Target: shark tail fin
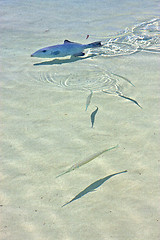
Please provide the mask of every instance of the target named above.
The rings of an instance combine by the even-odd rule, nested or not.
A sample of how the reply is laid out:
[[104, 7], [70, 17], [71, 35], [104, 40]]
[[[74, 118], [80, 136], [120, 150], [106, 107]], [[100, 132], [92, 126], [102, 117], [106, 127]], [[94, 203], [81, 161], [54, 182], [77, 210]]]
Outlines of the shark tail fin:
[[94, 42], [86, 45], [86, 48], [92, 48], [101, 47], [102, 46], [101, 41], [96, 41], [98, 42]]

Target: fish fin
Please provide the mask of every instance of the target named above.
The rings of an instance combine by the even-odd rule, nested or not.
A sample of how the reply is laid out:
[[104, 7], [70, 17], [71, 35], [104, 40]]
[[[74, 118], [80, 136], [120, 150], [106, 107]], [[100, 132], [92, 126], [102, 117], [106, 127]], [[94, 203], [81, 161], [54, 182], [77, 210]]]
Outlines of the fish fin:
[[68, 40], [64, 40], [64, 44], [71, 43], [75, 43], [73, 42]]
[[72, 55], [76, 57], [79, 56], [84, 56], [86, 54], [82, 52]]

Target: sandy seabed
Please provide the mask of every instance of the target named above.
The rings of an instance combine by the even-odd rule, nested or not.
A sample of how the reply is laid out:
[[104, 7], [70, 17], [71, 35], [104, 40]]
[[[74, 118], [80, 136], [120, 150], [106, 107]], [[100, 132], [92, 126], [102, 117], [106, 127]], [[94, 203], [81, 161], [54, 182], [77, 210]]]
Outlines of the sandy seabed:
[[[0, 240], [31, 240], [75, 240], [79, 239], [88, 240], [122, 240], [158, 240], [160, 236], [159, 225], [159, 168], [160, 160], [159, 156], [160, 144], [160, 112], [159, 55], [154, 53], [142, 52], [127, 56], [109, 58], [95, 57], [82, 60], [59, 64], [55, 64], [49, 59], [47, 64], [33, 65], [45, 61], [40, 59], [31, 59], [29, 55], [41, 45], [41, 41], [54, 35], [56, 28], [50, 29], [44, 21], [42, 25], [42, 32], [35, 30], [33, 35], [33, 24], [38, 25], [37, 21], [41, 18], [40, 12], [28, 19], [25, 14], [21, 24], [18, 21], [26, 10], [21, 6], [11, 11], [11, 7], [3, 5], [2, 16], [2, 21], [0, 25], [3, 38], [1, 43], [2, 55], [0, 62], [1, 138], [0, 203]], [[131, 80], [135, 87], [131, 86], [125, 82], [121, 85], [124, 95], [131, 97], [141, 105], [142, 109], [132, 102], [112, 94], [107, 94], [100, 91], [94, 91], [91, 101], [86, 112], [86, 100], [91, 91], [87, 90], [69, 89], [64, 84], [55, 86], [53, 76], [67, 76], [73, 70], [79, 68], [81, 73], [88, 66], [100, 66], [104, 69], [114, 72]], [[83, 166], [69, 173], [58, 178], [55, 177], [73, 165], [86, 159], [91, 155], [103, 150], [118, 145], [118, 147], [101, 155]], [[98, 111], [95, 117], [94, 127], [91, 129], [90, 115], [95, 110], [98, 105]], [[54, 42], [64, 38], [61, 31]], [[121, 174], [115, 174], [126, 170], [128, 171]], [[26, 14], [29, 10], [29, 5], [27, 5]], [[59, 22], [63, 21], [56, 15]], [[71, 32], [72, 39], [75, 34]], [[50, 18], [51, 12], [48, 8]], [[42, 39], [38, 39], [42, 35]]]

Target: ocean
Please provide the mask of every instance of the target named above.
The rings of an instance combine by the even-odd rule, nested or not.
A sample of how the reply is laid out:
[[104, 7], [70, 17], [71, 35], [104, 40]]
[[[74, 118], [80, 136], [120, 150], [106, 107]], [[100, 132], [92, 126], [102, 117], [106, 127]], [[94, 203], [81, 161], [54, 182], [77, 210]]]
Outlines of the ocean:
[[[160, 126], [159, 122], [160, 112], [159, 104], [160, 100], [159, 69], [160, 37], [159, 1], [155, 0], [130, 1], [88, 0], [70, 0], [66, 1], [44, 0], [27, 1], [13, 0], [0, 0], [0, 28], [1, 36], [0, 47], [1, 51], [0, 60], [0, 121], [1, 125], [0, 152], [1, 159], [0, 182], [0, 206], [1, 230], [0, 239], [5, 240], [31, 239], [38, 240], [75, 240], [79, 239], [88, 240], [122, 240], [153, 239], [158, 240], [160, 236], [159, 225], [159, 174]], [[63, 44], [64, 40], [86, 44], [97, 41], [101, 41], [102, 47], [84, 50], [85, 55], [81, 57], [49, 58], [31, 58], [31, 54], [41, 48], [59, 44]]]

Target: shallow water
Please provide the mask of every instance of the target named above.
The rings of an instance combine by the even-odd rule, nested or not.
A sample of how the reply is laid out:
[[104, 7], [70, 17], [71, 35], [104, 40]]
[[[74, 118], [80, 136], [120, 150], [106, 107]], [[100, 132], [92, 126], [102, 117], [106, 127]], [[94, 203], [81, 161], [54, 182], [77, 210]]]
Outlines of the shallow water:
[[[41, 0], [29, 1], [10, 0], [6, 1], [1, 0], [0, 5], [1, 57], [0, 55], [1, 139], [0, 201], [1, 231], [0, 239], [6, 240], [29, 239], [93, 239], [133, 239], [159, 239], [159, 205], [158, 201], [159, 193], [158, 171], [159, 159], [159, 118], [160, 114], [159, 105], [160, 97], [159, 74], [159, 11], [158, 1], [120, 1], [83, 1], [45, 1]], [[87, 51], [85, 56], [80, 58], [50, 59], [30, 58], [31, 54], [40, 48], [61, 43], [66, 39], [85, 44], [101, 40], [104, 47]], [[102, 154], [83, 166], [58, 178], [55, 177], [73, 166], [103, 150], [118, 145], [118, 148]], [[92, 129], [91, 115], [95, 110], [97, 105], [98, 109]], [[92, 96], [86, 101], [92, 90]], [[135, 102], [141, 105], [142, 110]], [[126, 174], [117, 174], [121, 172]]]

